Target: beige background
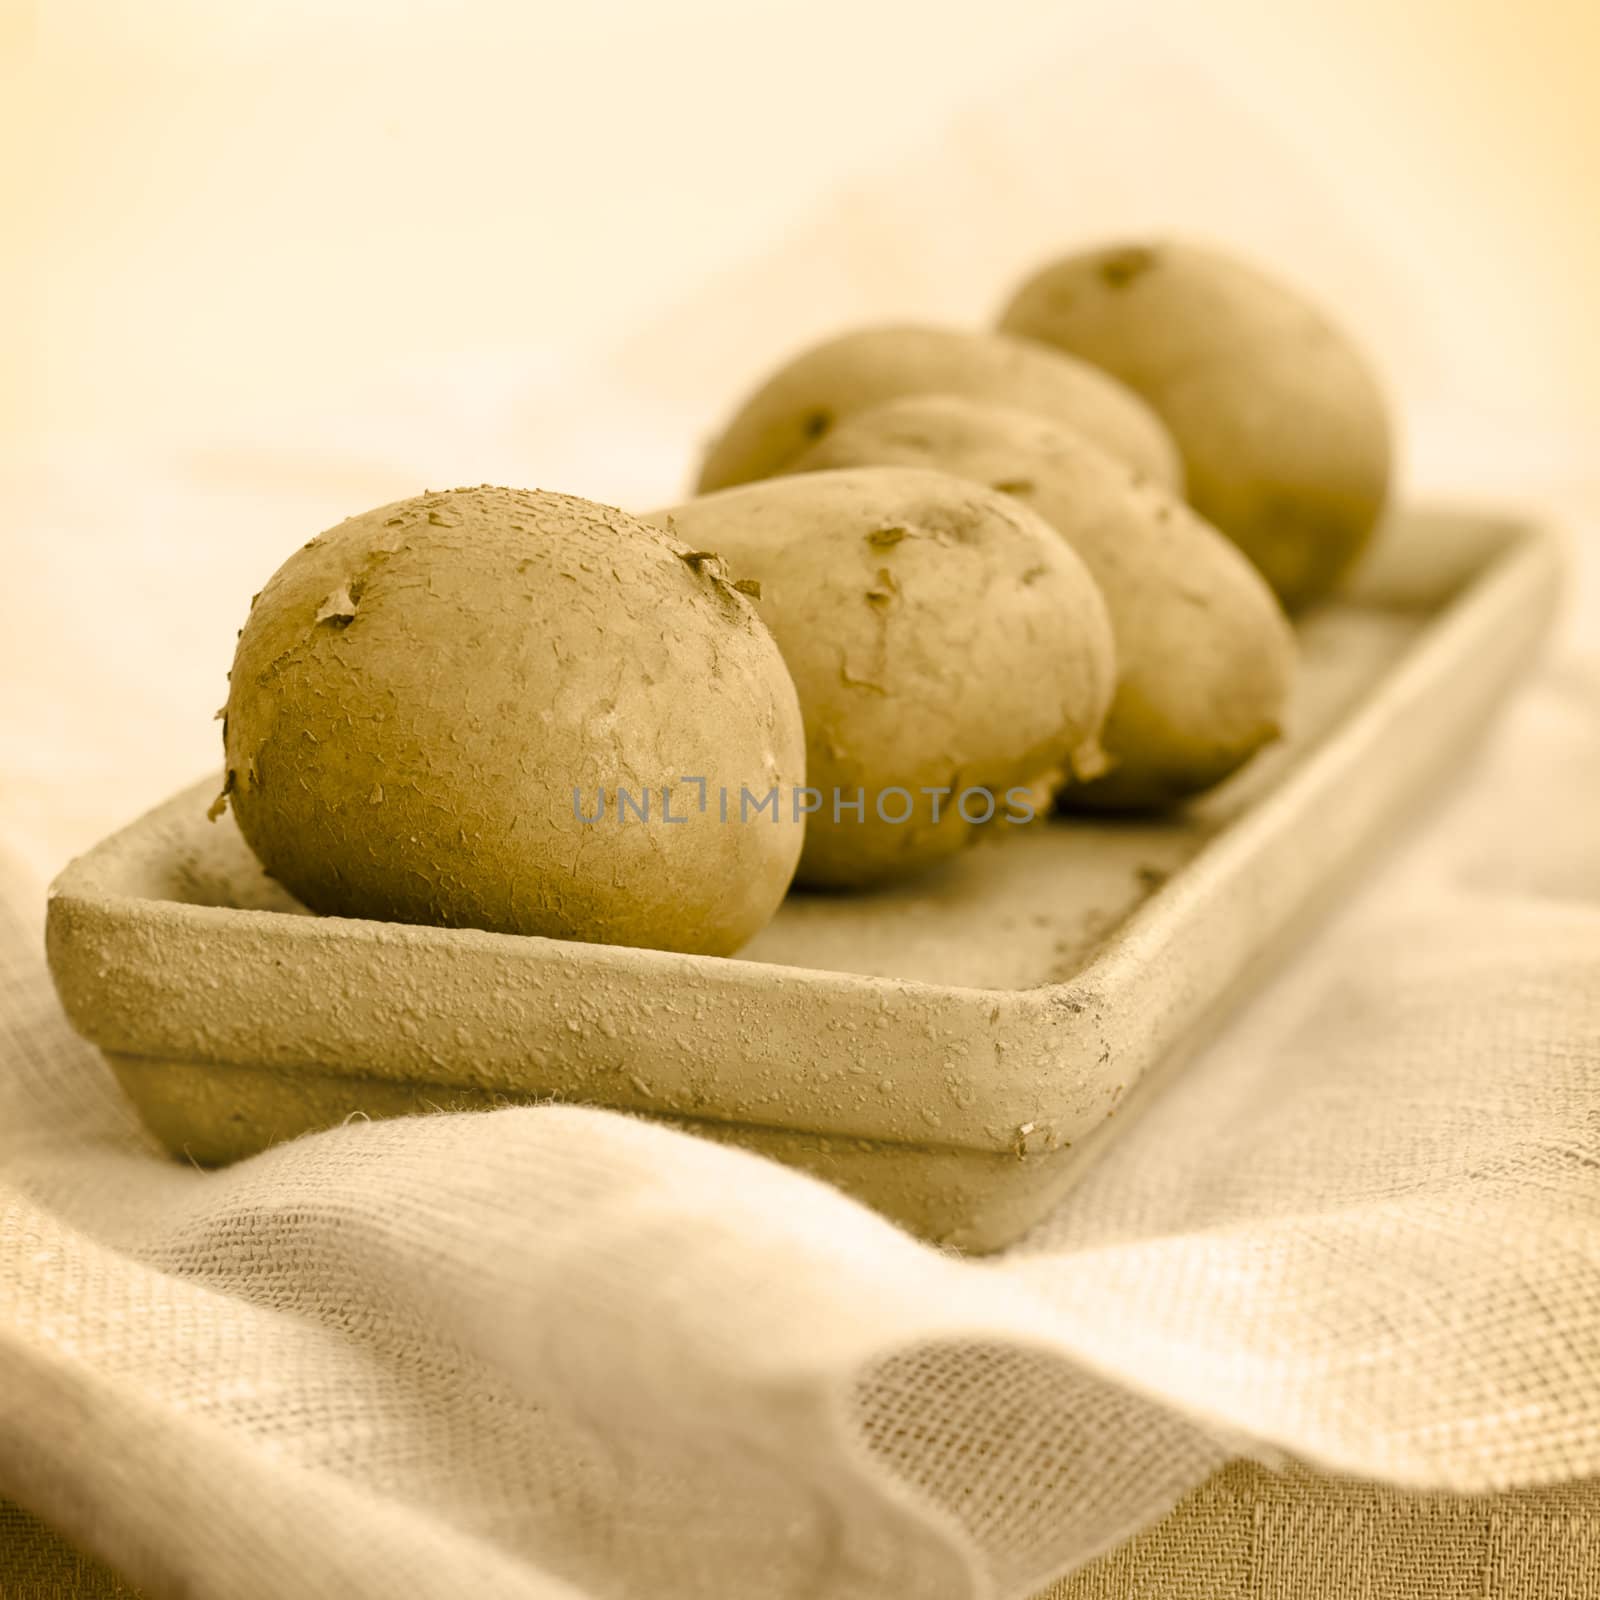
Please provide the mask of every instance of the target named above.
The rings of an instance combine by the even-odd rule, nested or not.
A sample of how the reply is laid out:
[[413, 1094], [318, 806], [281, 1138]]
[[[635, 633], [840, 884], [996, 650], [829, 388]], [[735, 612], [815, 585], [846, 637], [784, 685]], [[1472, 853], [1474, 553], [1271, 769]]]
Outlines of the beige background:
[[[1115, 105], [1084, 131], [1096, 146], [1039, 153], [1082, 181], [1082, 207], [1049, 220], [1064, 239], [1129, 220], [1185, 219], [1220, 187], [1215, 161], [1232, 157], [1230, 230], [1290, 269], [1335, 286], [1363, 251], [1388, 281], [1351, 310], [1408, 361], [1401, 381], [1419, 395], [1460, 382], [1509, 415], [1600, 417], [1600, 239], [1590, 203], [1599, 136], [1600, 11], [1578, 0], [1283, 3], [1092, 3], [815, 0], [802, 10], [737, 0], [456, 3], [452, 0], [314, 0], [218, 6], [207, 0], [7, 0], [3, 14], [7, 305], [22, 307], [20, 360], [6, 361], [5, 423], [24, 432], [102, 428], [160, 439], [249, 438], [369, 403], [389, 385], [523, 373], [531, 353], [581, 352], [637, 324], [721, 263], [762, 247], [836, 184], [895, 159], [956, 110], [1049, 66], [1075, 96], [1128, 79], [1132, 60], [1170, 92]], [[1268, 151], [1239, 172], [1240, 132], [1271, 148], [1311, 195], [1271, 189]]]

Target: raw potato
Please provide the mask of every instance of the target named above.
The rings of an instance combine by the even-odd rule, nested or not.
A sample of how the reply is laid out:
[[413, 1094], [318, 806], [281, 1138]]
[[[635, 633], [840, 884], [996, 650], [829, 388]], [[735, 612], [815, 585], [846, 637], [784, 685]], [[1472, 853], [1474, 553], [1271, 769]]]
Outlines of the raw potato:
[[[783, 650], [806, 720], [808, 781], [821, 802], [810, 818], [798, 878], [815, 886], [858, 886], [907, 875], [959, 850], [980, 830], [1005, 833], [1071, 771], [1094, 772], [1102, 765], [1097, 735], [1110, 701], [1115, 669], [1105, 605], [1082, 563], [1035, 513], [1000, 494], [941, 473], [903, 469], [870, 469], [792, 477], [726, 490], [655, 515], [690, 544], [717, 552], [730, 572], [760, 581], [758, 608]], [[994, 820], [984, 824], [985, 798], [961, 798], [968, 789], [992, 795]], [[863, 819], [844, 807], [861, 792]], [[1025, 798], [1011, 792], [1043, 786]]]
[[1297, 293], [1227, 257], [1186, 244], [1125, 245], [1072, 256], [1048, 266], [1022, 286], [1002, 316], [1001, 327], [1094, 362], [1138, 391], [1158, 411], [1181, 450], [1192, 505], [1247, 552], [1291, 610], [1328, 593], [1368, 543], [1388, 492], [1391, 446], [1385, 402], [1367, 365], [1349, 341]]
[[[774, 642], [746, 600], [668, 535], [619, 511], [569, 496], [486, 487], [425, 494], [346, 520], [294, 554], [255, 600], [237, 647], [224, 726], [227, 788], [241, 831], [268, 870], [311, 908], [328, 913], [716, 954], [734, 950], [767, 923], [788, 888], [804, 832], [790, 817], [725, 825], [716, 812], [719, 785], [763, 791], [804, 782], [803, 731], [795, 692]], [[703, 812], [685, 781], [704, 778], [713, 801]], [[666, 823], [660, 810], [663, 787], [683, 822]], [[602, 820], [580, 821], [594, 815], [601, 787], [608, 801]], [[636, 807], [624, 813], [617, 788], [628, 789]], [[649, 822], [636, 814], [648, 789]]]
[[1142, 474], [1174, 488], [1182, 487], [1182, 470], [1175, 444], [1148, 406], [1124, 386], [1091, 365], [1006, 335], [922, 326], [890, 326], [854, 331], [812, 348], [780, 369], [742, 405], [706, 457], [696, 492], [701, 493], [781, 474], [795, 457], [848, 415], [897, 397], [928, 392], [956, 393], [1010, 405], [1072, 424]]
[[1157, 808], [1209, 787], [1233, 771], [1278, 732], [1292, 678], [1294, 647], [1291, 631], [1271, 591], [1241, 553], [1178, 499], [1138, 477], [1079, 434], [1025, 413], [944, 395], [902, 399], [849, 418], [795, 464], [796, 472], [878, 465], [937, 467], [1007, 493], [1041, 514], [1081, 557], [1104, 595], [1114, 636], [1119, 676], [1115, 699], [1101, 738], [1112, 766], [1101, 779], [1062, 791], [1063, 804], [1074, 807]]

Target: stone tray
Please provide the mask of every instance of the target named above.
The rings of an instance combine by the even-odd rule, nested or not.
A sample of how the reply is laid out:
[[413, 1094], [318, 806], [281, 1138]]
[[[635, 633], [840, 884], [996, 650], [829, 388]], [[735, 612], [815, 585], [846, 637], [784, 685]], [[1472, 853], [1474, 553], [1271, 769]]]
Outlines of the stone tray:
[[1371, 845], [1384, 840], [1476, 734], [1545, 631], [1561, 568], [1555, 536], [1506, 515], [1435, 508], [1396, 516], [1349, 594], [1302, 621], [1303, 675], [1287, 739], [1181, 815], [1155, 822], [1057, 822], [979, 846], [931, 878], [862, 897], [793, 894], [772, 924], [734, 960], [310, 915], [262, 872], [230, 820], [206, 821], [216, 777], [186, 791], [68, 865], [51, 889], [47, 945], [54, 979], [72, 1023], [102, 1050], [153, 1132], [175, 1153], [205, 1164], [228, 1162], [359, 1112], [374, 1117], [553, 1098], [643, 1114], [792, 1163], [837, 1184], [929, 1239], [976, 1252], [1012, 1242], [1052, 1206], [1117, 1126], [1134, 1086], [1187, 1055]]

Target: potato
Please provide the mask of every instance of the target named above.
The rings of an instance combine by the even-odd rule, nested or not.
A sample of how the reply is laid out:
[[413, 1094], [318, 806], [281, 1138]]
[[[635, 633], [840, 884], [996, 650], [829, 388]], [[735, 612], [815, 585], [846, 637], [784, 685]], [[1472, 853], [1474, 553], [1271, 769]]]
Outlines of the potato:
[[1120, 673], [1115, 698], [1101, 739], [1112, 766], [1101, 779], [1062, 792], [1068, 806], [1156, 808], [1208, 787], [1237, 768], [1278, 731], [1292, 677], [1293, 637], [1272, 592], [1240, 552], [1177, 498], [1139, 478], [1081, 435], [1026, 413], [945, 395], [902, 399], [848, 418], [795, 463], [796, 472], [881, 465], [943, 469], [1006, 492], [1042, 515], [1081, 557], [1106, 599]]
[[1002, 328], [1095, 363], [1137, 390], [1161, 415], [1182, 453], [1190, 500], [1199, 512], [1242, 547], [1291, 610], [1327, 594], [1368, 543], [1388, 491], [1391, 448], [1384, 399], [1357, 349], [1316, 310], [1292, 290], [1222, 255], [1184, 243], [1117, 246], [1067, 257], [1043, 269], [1019, 289], [1001, 318]]
[[939, 472], [868, 468], [788, 478], [725, 490], [655, 515], [688, 543], [717, 553], [730, 572], [759, 581], [758, 609], [779, 643], [798, 690], [805, 721], [811, 811], [798, 878], [813, 885], [862, 886], [914, 873], [962, 848], [981, 830], [1002, 833], [1033, 815], [1039, 783], [1051, 789], [1070, 771], [1093, 773], [1102, 765], [1097, 735], [1111, 698], [1115, 669], [1105, 605], [1082, 563], [1036, 514], [1005, 496]]
[[238, 642], [225, 716], [226, 786], [242, 833], [268, 870], [309, 907], [327, 913], [716, 954], [732, 951], [764, 925], [784, 896], [800, 852], [804, 825], [787, 814], [723, 822], [717, 794], [803, 784], [804, 737], [797, 698], [775, 643], [746, 600], [664, 532], [608, 507], [561, 495], [482, 486], [407, 499], [344, 521], [291, 556], [256, 599]]
[[926, 392], [958, 393], [1006, 404], [1071, 423], [1141, 473], [1169, 486], [1181, 486], [1181, 469], [1176, 447], [1147, 405], [1096, 367], [1005, 335], [921, 326], [874, 327], [838, 336], [794, 358], [745, 401], [707, 455], [698, 484], [699, 493], [777, 475], [803, 450], [850, 414], [895, 397]]

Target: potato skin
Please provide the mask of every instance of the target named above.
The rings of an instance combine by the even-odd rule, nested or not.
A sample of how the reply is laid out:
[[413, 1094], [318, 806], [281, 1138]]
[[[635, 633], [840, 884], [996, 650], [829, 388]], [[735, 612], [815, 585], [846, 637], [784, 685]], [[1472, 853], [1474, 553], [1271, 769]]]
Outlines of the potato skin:
[[[1113, 693], [1114, 661], [1104, 604], [1082, 563], [1036, 514], [1004, 496], [939, 472], [871, 468], [787, 478], [724, 490], [655, 515], [681, 538], [718, 553], [732, 573], [760, 581], [758, 609], [778, 641], [798, 691], [806, 725], [808, 782], [827, 799], [809, 821], [798, 879], [819, 886], [855, 887], [910, 875], [966, 846], [978, 831], [1003, 832], [1027, 808], [1007, 806], [1007, 792], [1101, 764], [1097, 735]], [[957, 806], [961, 791], [981, 787], [994, 795], [996, 825], [968, 822]], [[864, 790], [864, 820], [831, 812], [834, 790], [851, 797]], [[910, 811], [904, 823], [879, 818], [879, 798], [896, 787], [910, 794], [886, 800], [886, 817]], [[943, 800], [920, 792], [926, 787], [952, 790]], [[974, 798], [967, 812], [981, 815], [985, 803]]]
[[835, 337], [794, 357], [745, 400], [707, 454], [696, 489], [701, 494], [783, 473], [791, 461], [844, 417], [895, 397], [927, 392], [958, 393], [1006, 404], [1072, 424], [1144, 475], [1173, 488], [1181, 488], [1182, 470], [1176, 446], [1147, 404], [1095, 366], [1007, 335], [927, 326], [905, 325], [866, 328]]
[[[695, 809], [681, 776], [752, 788], [803, 783], [803, 731], [795, 692], [774, 642], [747, 602], [661, 531], [614, 509], [564, 495], [485, 487], [429, 494], [381, 507], [332, 527], [288, 559], [257, 598], [237, 643], [224, 724], [228, 795], [244, 836], [268, 870], [309, 907], [326, 913], [715, 954], [733, 951], [769, 920], [786, 891], [802, 845], [803, 823], [727, 824]], [[618, 819], [617, 787], [653, 791], [649, 822]], [[681, 823], [663, 823], [660, 790], [670, 784]], [[601, 786], [609, 799], [603, 820], [580, 821], [594, 814]]]
[[1004, 491], [1038, 512], [1079, 554], [1104, 595], [1111, 623], [1120, 674], [1115, 698], [1101, 738], [1112, 766], [1100, 779], [1062, 790], [1061, 804], [1073, 809], [1160, 808], [1209, 787], [1236, 769], [1278, 732], [1291, 684], [1295, 651], [1291, 631], [1270, 589], [1242, 553], [1175, 497], [1138, 477], [1079, 434], [1028, 414], [946, 395], [899, 400], [849, 418], [796, 463], [796, 472], [873, 464], [935, 467]]
[[1069, 256], [1045, 267], [1022, 285], [1001, 315], [1001, 328], [1102, 366], [1142, 395], [1165, 422], [1182, 453], [1189, 499], [1199, 512], [1246, 551], [1290, 610], [1327, 594], [1366, 547], [1386, 499], [1391, 471], [1390, 429], [1383, 396], [1368, 366], [1349, 340], [1295, 291], [1223, 255], [1187, 243], [1124, 244]]

